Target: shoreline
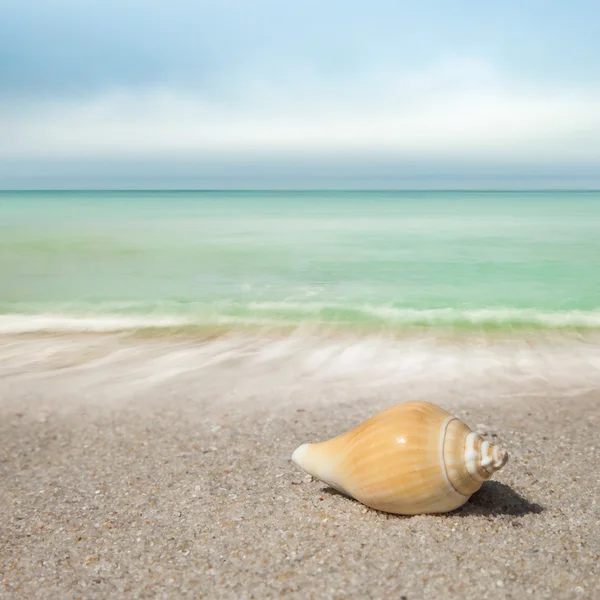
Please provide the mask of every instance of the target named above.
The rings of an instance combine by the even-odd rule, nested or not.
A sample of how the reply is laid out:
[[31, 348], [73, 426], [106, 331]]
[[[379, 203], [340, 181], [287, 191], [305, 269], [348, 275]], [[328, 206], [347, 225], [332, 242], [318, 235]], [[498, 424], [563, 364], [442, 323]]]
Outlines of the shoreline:
[[393, 398], [401, 394], [410, 398], [435, 397], [455, 401], [463, 397], [484, 402], [494, 398], [568, 396], [600, 390], [600, 339], [560, 336], [526, 338], [477, 336], [469, 338], [441, 339], [435, 336], [393, 337], [316, 336], [306, 332], [288, 336], [270, 336], [240, 333], [201, 338], [186, 336], [147, 337], [129, 332], [46, 335], [28, 334], [0, 336], [0, 393], [8, 391], [0, 403], [0, 416], [8, 411], [21, 409], [21, 397], [9, 392], [16, 387], [33, 396], [44, 389], [40, 404], [45, 412], [61, 409], [62, 405], [53, 406], [49, 394], [66, 395], [73, 399], [64, 405], [76, 410], [86, 409], [86, 404], [112, 406], [120, 402], [130, 404], [140, 395], [147, 395], [149, 404], [160, 404], [160, 394], [177, 388], [204, 390], [211, 410], [219, 412], [224, 405], [243, 414], [266, 408], [275, 412], [288, 408], [294, 403], [293, 394], [302, 389], [314, 405], [330, 395], [335, 398], [357, 394], [385, 394]]
[[399, 326], [360, 324], [338, 324], [322, 322], [268, 323], [236, 322], [194, 323], [190, 322], [174, 323], [159, 318], [155, 324], [127, 318], [99, 317], [70, 317], [50, 315], [0, 315], [0, 339], [67, 337], [79, 338], [88, 337], [106, 338], [118, 336], [131, 340], [178, 339], [199, 342], [224, 337], [251, 337], [269, 340], [300, 337], [326, 340], [331, 339], [347, 340], [378, 339], [393, 341], [428, 339], [443, 343], [483, 343], [524, 342], [537, 344], [576, 341], [587, 341], [591, 343], [600, 343], [600, 327], [590, 326], [534, 326], [530, 324], [514, 325], [507, 323], [483, 326], [451, 324], [410, 324]]
[[[317, 313], [284, 317], [286, 306], [281, 306], [282, 312], [264, 316], [255, 315], [235, 316], [226, 314], [214, 315], [212, 319], [198, 318], [194, 315], [174, 314], [138, 314], [100, 313], [96, 314], [30, 313], [0, 313], [0, 335], [83, 333], [140, 333], [146, 335], [220, 335], [239, 332], [274, 335], [286, 335], [302, 332], [325, 335], [374, 335], [398, 337], [435, 334], [446, 336], [488, 336], [492, 337], [546, 335], [583, 335], [600, 337], [600, 312], [576, 310], [560, 312], [512, 309], [477, 309], [469, 310], [447, 309], [389, 309], [385, 307], [372, 307], [367, 310], [406, 313], [400, 318], [382, 315], [378, 318], [354, 318], [328, 319]], [[356, 308], [354, 312], [364, 309]]]

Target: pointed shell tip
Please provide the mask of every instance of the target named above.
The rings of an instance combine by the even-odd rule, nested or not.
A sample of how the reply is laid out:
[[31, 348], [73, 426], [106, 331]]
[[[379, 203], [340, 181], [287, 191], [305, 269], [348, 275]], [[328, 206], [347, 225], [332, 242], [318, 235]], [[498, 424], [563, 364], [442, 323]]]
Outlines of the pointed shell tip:
[[303, 468], [303, 458], [306, 454], [307, 449], [309, 444], [303, 444], [297, 448], [293, 453], [291, 458], [294, 463], [301, 468]]

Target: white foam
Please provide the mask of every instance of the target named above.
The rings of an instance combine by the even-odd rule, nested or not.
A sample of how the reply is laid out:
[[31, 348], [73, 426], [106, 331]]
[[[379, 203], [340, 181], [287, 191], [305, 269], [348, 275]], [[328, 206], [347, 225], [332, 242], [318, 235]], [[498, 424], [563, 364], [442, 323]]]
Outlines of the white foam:
[[[128, 316], [115, 314], [10, 314], [0, 315], [0, 334], [43, 332], [111, 332], [144, 328], [162, 328], [201, 325], [252, 326], [274, 327], [295, 325], [298, 329], [331, 325], [369, 325], [369, 318], [374, 318], [381, 326], [396, 327], [423, 325], [433, 327], [470, 325], [478, 328], [493, 325], [510, 331], [511, 326], [531, 326], [551, 329], [570, 328], [600, 329], [600, 310], [555, 312], [530, 309], [495, 308], [471, 310], [453, 309], [425, 309], [421, 310], [380, 305], [295, 302], [255, 302], [245, 305], [249, 313], [242, 315], [229, 315], [226, 310], [234, 305], [224, 304], [205, 317], [192, 315], [185, 316], [154, 313]], [[363, 314], [364, 320], [333, 316], [323, 318], [321, 313], [326, 310]], [[293, 311], [293, 318], [284, 315]]]
[[[305, 403], [384, 395], [392, 400], [415, 398], [492, 398], [563, 393], [572, 395], [600, 389], [600, 341], [592, 336], [544, 335], [522, 340], [515, 338], [472, 338], [443, 340], [428, 336], [397, 339], [371, 336], [366, 338], [296, 334], [284, 337], [259, 334], [232, 334], [198, 342], [189, 338], [124, 339], [119, 335], [7, 337], [0, 344], [0, 380], [67, 378], [70, 386], [90, 387], [90, 382], [111, 388], [104, 396], [117, 398], [180, 378], [193, 380], [198, 389], [211, 389], [218, 402], [278, 404], [300, 400]], [[91, 320], [90, 327], [122, 328], [123, 320], [113, 322]], [[63, 331], [70, 331], [73, 323], [68, 320]]]
[[58, 333], [63, 332], [113, 332], [151, 327], [169, 327], [185, 325], [188, 321], [169, 317], [134, 317], [112, 316], [76, 317], [49, 314], [35, 315], [25, 315], [13, 314], [11, 315], [0, 315], [0, 334], [10, 334], [44, 332]]
[[[528, 324], [551, 327], [579, 327], [600, 328], [600, 310], [545, 311], [536, 309], [503, 308], [463, 309], [452, 308], [418, 309], [406, 308], [389, 305], [331, 303], [325, 302], [299, 302], [298, 301], [278, 301], [251, 302], [247, 306], [248, 310], [258, 313], [294, 312], [309, 318], [318, 316], [324, 311], [341, 311], [361, 313], [368, 317], [374, 317], [390, 324], [406, 325], [415, 324], [446, 325], [465, 323], [476, 325]], [[278, 320], [276, 315], [262, 316], [251, 314], [237, 317], [227, 316], [223, 317], [223, 322], [241, 322], [272, 323]]]

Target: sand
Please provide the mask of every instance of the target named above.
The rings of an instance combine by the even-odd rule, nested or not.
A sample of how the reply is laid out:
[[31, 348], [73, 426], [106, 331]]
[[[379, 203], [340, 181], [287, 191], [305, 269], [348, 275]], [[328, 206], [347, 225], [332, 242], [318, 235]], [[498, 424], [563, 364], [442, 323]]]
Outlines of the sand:
[[[381, 347], [298, 342], [218, 339], [200, 343], [189, 340], [132, 340], [127, 336], [4, 336], [0, 341], [0, 596], [8, 598], [280, 598], [600, 598], [600, 375], [594, 358], [580, 373], [567, 361], [584, 347], [542, 352], [525, 344], [511, 354], [503, 347], [468, 347], [446, 370], [431, 357], [450, 356], [446, 348], [428, 345], [429, 359], [414, 371], [376, 369]], [[401, 517], [376, 512], [309, 479], [289, 459], [298, 444], [328, 438], [393, 403], [418, 397], [440, 404], [509, 450], [511, 462], [461, 509], [448, 515]], [[469, 370], [474, 351], [481, 358], [495, 353], [496, 361]]]

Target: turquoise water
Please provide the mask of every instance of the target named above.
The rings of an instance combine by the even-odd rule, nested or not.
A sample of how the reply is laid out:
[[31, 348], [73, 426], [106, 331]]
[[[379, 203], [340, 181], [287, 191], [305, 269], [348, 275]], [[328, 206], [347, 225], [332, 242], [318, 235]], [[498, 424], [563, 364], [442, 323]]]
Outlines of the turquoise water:
[[600, 192], [0, 192], [0, 313], [5, 330], [52, 328], [52, 323], [76, 329], [181, 325], [225, 326], [232, 329], [254, 325], [295, 326], [304, 325], [397, 331], [407, 327], [487, 329], [542, 328], [600, 328]]

